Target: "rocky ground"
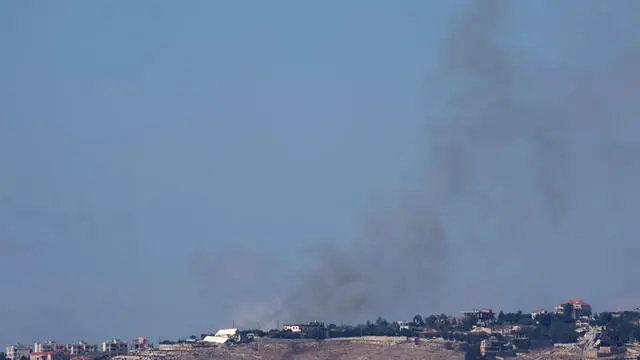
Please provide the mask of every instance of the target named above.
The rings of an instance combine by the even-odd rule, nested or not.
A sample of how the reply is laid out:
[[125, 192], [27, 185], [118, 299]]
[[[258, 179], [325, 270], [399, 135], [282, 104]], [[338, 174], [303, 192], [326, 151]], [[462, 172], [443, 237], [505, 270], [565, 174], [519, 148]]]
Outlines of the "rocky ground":
[[424, 340], [417, 344], [402, 338], [370, 338], [364, 337], [345, 340], [332, 339], [323, 341], [303, 340], [292, 340], [260, 339], [252, 343], [217, 347], [200, 348], [187, 351], [154, 351], [132, 356], [123, 356], [114, 358], [114, 360], [237, 360], [243, 359], [280, 360], [380, 360], [393, 359], [405, 360], [414, 359], [437, 360], [464, 360], [464, 354], [442, 341], [428, 341]]

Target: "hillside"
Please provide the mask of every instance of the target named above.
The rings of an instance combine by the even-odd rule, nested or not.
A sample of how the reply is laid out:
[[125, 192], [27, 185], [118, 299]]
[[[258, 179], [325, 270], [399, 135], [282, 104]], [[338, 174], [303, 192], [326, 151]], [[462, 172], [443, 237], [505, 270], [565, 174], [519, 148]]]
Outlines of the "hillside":
[[394, 359], [405, 360], [414, 359], [437, 360], [464, 360], [464, 354], [456, 350], [448, 350], [446, 346], [447, 342], [434, 340], [430, 341], [422, 341], [417, 344], [404, 338], [364, 337], [363, 338], [333, 339], [323, 341], [305, 340], [295, 340], [259, 339], [253, 343], [218, 347], [194, 348], [190, 350], [168, 351], [152, 351], [133, 356], [117, 356], [113, 360], [234, 360], [238, 359], [285, 360], [346, 360], [359, 359], [373, 360]]

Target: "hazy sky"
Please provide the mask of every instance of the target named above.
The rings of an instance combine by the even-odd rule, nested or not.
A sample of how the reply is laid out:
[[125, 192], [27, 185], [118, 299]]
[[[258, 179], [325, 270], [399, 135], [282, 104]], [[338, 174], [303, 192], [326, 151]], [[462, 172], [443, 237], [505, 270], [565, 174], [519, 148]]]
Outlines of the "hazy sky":
[[[232, 302], [255, 293], [226, 281], [252, 275], [287, 284], [306, 260], [303, 249], [317, 242], [346, 243], [359, 236], [368, 211], [385, 211], [386, 204], [419, 184], [425, 171], [426, 118], [434, 111], [427, 100], [431, 93], [428, 89], [454, 16], [467, 1], [291, 1], [177, 1], [59, 2], [7, 1], [0, 3], [0, 262], [0, 280], [5, 300], [0, 311], [0, 345], [46, 339], [102, 341], [112, 337], [128, 338], [140, 335], [173, 338], [225, 327]], [[585, 50], [563, 35], [561, 16], [581, 16], [571, 3], [529, 1], [516, 7], [513, 18], [517, 23], [509, 41], [529, 56], [559, 65], [564, 53], [577, 54]], [[569, 296], [584, 296], [596, 306], [617, 306], [595, 293], [589, 280], [577, 287], [580, 293], [529, 295], [522, 307], [548, 306]], [[525, 281], [527, 274], [517, 271], [517, 262], [505, 261], [502, 282]], [[456, 263], [456, 272], [473, 274], [478, 264], [467, 258]], [[499, 303], [490, 306], [514, 308], [514, 297], [484, 296]], [[482, 306], [463, 291], [454, 306]], [[407, 317], [416, 312], [456, 311], [445, 307], [438, 309], [407, 309]], [[473, 224], [473, 215], [462, 212], [456, 222]], [[607, 51], [592, 54], [606, 61]], [[251, 288], [262, 282], [250, 280]]]

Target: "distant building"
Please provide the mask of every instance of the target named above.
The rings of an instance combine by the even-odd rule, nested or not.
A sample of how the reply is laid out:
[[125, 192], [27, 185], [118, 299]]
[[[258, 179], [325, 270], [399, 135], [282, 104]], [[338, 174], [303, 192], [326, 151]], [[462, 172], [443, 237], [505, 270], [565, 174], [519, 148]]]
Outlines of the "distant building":
[[280, 330], [284, 331], [301, 332], [304, 328], [304, 324], [288, 323], [290, 324], [282, 324], [280, 328]]
[[65, 349], [65, 345], [63, 344], [59, 344], [54, 341], [46, 341], [48, 342], [40, 343], [38, 342], [34, 343], [33, 352], [38, 353], [44, 353], [53, 352], [64, 351]]
[[219, 344], [225, 344], [231, 342], [241, 342], [242, 338], [237, 328], [232, 328], [230, 329], [221, 329], [216, 332], [215, 335], [206, 336], [202, 341], [206, 343]]
[[534, 321], [539, 315], [542, 315], [547, 313], [547, 311], [543, 309], [539, 309], [539, 310], [534, 311], [531, 313], [531, 317]]
[[506, 357], [514, 356], [515, 354], [504, 341], [500, 340], [493, 336], [488, 339], [482, 340], [480, 344], [480, 351], [482, 356], [487, 358]]
[[74, 356], [77, 355], [81, 355], [94, 354], [98, 352], [98, 345], [89, 344], [84, 341], [80, 341], [64, 345], [64, 351], [70, 355]]
[[128, 342], [117, 339], [112, 339], [112, 340], [101, 343], [101, 349], [102, 353], [113, 355], [124, 355], [128, 353], [129, 346]]
[[32, 348], [30, 345], [22, 344], [13, 345], [7, 346], [6, 351], [6, 356], [8, 360], [19, 360], [23, 358], [23, 357], [28, 359], [30, 355]]
[[32, 352], [30, 355], [30, 360], [53, 360], [53, 355], [57, 353], [57, 351], [47, 351], [43, 352]]
[[148, 349], [152, 349], [154, 346], [152, 342], [151, 342], [147, 339], [143, 337], [139, 337], [130, 342], [128, 350], [129, 352], [143, 350]]
[[557, 313], [563, 314], [566, 308], [570, 309], [572, 313], [571, 314], [573, 318], [579, 318], [577, 317], [587, 316], [591, 315], [592, 311], [591, 305], [582, 300], [578, 299], [570, 299], [556, 306], [555, 311]]
[[466, 311], [463, 313], [465, 318], [475, 320], [475, 325], [480, 326], [487, 326], [491, 324], [495, 321], [495, 315], [492, 310], [493, 309], [487, 308], [480, 309], [474, 309], [470, 311]]

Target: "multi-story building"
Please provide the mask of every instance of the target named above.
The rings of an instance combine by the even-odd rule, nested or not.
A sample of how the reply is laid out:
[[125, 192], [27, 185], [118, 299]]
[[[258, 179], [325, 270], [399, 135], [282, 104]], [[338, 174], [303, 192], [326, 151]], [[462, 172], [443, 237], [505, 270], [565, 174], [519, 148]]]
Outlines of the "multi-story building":
[[493, 309], [487, 308], [480, 309], [474, 309], [470, 311], [464, 311], [464, 318], [474, 321], [476, 326], [487, 326], [491, 324], [495, 321], [495, 315], [492, 310]]
[[101, 343], [101, 352], [111, 355], [123, 355], [128, 353], [129, 346], [128, 342], [117, 339], [112, 339], [112, 340]]
[[139, 337], [135, 339], [129, 344], [128, 352], [129, 351], [130, 352], [139, 350], [152, 349], [154, 344], [147, 339], [143, 337]]
[[28, 359], [32, 349], [31, 345], [21, 344], [7, 346], [6, 351], [6, 356], [8, 360], [20, 360], [24, 358]]
[[64, 345], [64, 351], [70, 355], [80, 355], [93, 354], [98, 352], [98, 349], [97, 345], [89, 344], [84, 341], [80, 341]]
[[30, 360], [53, 360], [53, 356], [56, 352], [47, 351], [45, 352], [32, 352], [30, 355]]
[[571, 315], [575, 318], [583, 316], [590, 316], [592, 312], [591, 305], [582, 300], [578, 299], [571, 299], [561, 304], [557, 305], [555, 309], [556, 313], [564, 313], [566, 308], [570, 309], [572, 313]]
[[56, 352], [65, 350], [65, 345], [56, 343], [55, 341], [46, 341], [48, 342], [41, 343], [37, 342], [35, 343], [33, 348], [33, 352], [38, 353]]

